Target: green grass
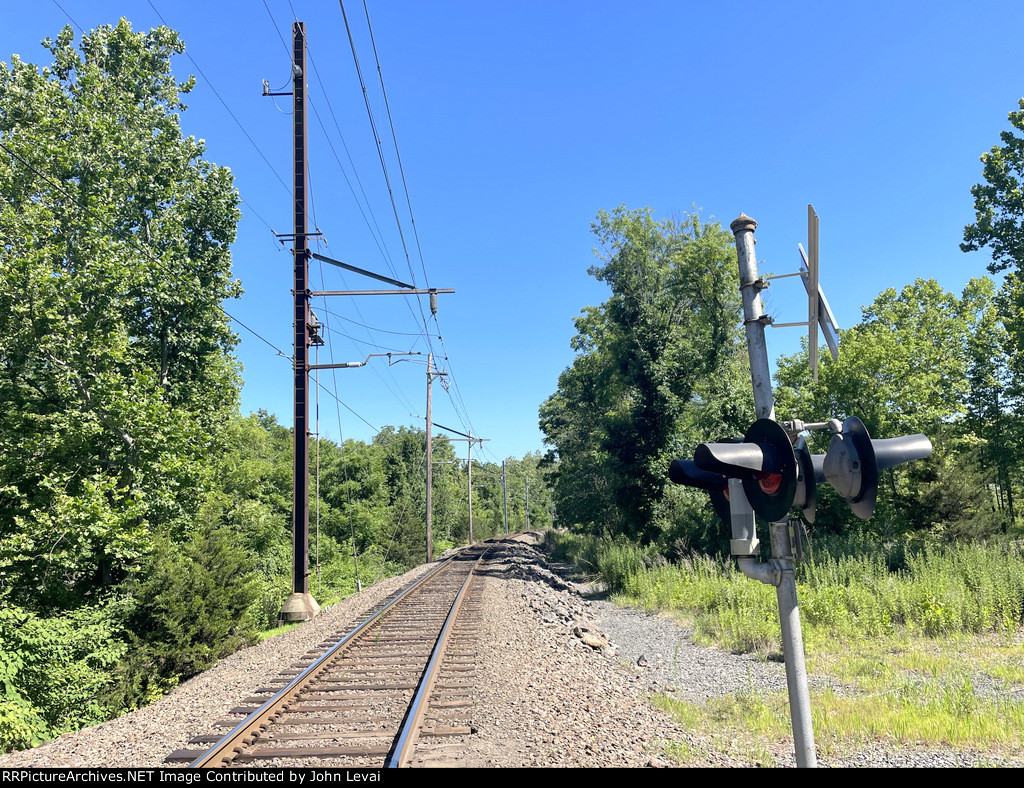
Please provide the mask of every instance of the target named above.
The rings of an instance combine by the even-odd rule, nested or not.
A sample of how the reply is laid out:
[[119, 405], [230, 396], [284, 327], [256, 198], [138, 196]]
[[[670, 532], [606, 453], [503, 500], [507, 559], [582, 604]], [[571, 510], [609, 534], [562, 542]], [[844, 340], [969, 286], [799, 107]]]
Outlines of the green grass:
[[258, 642], [262, 642], [276, 636], [302, 625], [303, 622], [294, 622], [274, 628], [265, 630], [258, 635]]
[[[944, 548], [845, 542], [816, 545], [815, 556], [798, 567], [798, 592], [808, 674], [833, 681], [836, 691], [811, 692], [812, 717], [819, 754], [838, 754], [876, 741], [908, 746], [942, 746], [989, 753], [1020, 750], [1024, 744], [1024, 703], [1012, 700], [1011, 690], [1024, 689], [1024, 552], [1019, 545], [961, 545]], [[698, 641], [734, 651], [770, 655], [782, 652], [775, 589], [742, 576], [730, 561], [698, 555], [671, 565], [634, 546], [576, 536], [560, 545], [563, 561], [582, 554], [590, 571], [597, 569], [619, 603], [644, 608], [690, 622]], [[716, 746], [751, 763], [771, 764], [772, 757], [762, 744], [791, 737], [787, 694], [765, 695], [740, 687], [731, 695], [697, 704], [661, 696], [653, 701], [689, 729], [711, 737]], [[562, 538], [552, 534], [549, 544]]]

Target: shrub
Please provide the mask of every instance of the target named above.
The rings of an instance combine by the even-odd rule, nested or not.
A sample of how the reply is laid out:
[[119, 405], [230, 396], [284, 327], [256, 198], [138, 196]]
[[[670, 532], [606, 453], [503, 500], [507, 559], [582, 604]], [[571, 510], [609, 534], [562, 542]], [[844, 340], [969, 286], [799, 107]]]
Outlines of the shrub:
[[105, 693], [115, 680], [115, 666], [127, 651], [121, 628], [128, 600], [112, 599], [104, 604], [84, 607], [48, 618], [13, 607], [0, 610], [0, 749], [9, 750], [32, 746], [60, 734], [108, 719], [118, 712], [106, 703]]
[[136, 605], [127, 622], [131, 653], [119, 668], [118, 685], [110, 699], [126, 708], [136, 708], [183, 680], [195, 675], [242, 646], [256, 642], [259, 628], [252, 610], [259, 604], [259, 583], [242, 550], [236, 547], [231, 531], [217, 530], [198, 535], [183, 547], [160, 539], [135, 596]]

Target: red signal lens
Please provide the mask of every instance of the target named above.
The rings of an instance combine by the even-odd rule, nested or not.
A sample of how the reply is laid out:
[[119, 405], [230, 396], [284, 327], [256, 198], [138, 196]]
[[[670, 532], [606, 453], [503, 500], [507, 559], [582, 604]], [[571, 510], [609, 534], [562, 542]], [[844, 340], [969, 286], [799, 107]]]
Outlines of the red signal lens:
[[769, 473], [768, 472], [755, 474], [760, 488], [765, 494], [770, 495], [776, 494], [782, 486], [783, 475], [779, 473]]

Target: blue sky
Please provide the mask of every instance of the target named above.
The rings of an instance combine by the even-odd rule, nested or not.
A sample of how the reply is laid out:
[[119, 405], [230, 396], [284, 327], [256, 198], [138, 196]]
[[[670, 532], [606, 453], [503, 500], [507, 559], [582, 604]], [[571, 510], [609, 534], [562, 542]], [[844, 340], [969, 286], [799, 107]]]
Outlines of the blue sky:
[[[291, 257], [270, 232], [290, 232], [291, 115], [288, 100], [262, 97], [262, 79], [279, 89], [289, 81], [291, 22], [295, 16], [306, 23], [310, 56], [310, 174], [316, 224], [330, 244], [320, 252], [361, 267], [443, 289], [432, 343], [455, 382], [447, 393], [435, 384], [434, 421], [487, 439], [482, 456], [491, 461], [543, 448], [536, 411], [572, 358], [573, 316], [608, 296], [586, 271], [594, 262], [590, 224], [600, 209], [650, 207], [660, 218], [700, 208], [704, 218], [727, 225], [742, 212], [755, 218], [761, 270], [795, 271], [810, 202], [820, 216], [821, 281], [841, 328], [851, 326], [879, 291], [930, 276], [957, 293], [971, 277], [984, 275], [989, 255], [960, 253], [963, 226], [974, 219], [970, 187], [981, 179], [980, 154], [993, 146], [1024, 89], [1019, 39], [1024, 23], [1024, 2], [925, 3], [639, 2], [481, 2], [368, 0], [367, 4], [418, 238], [414, 238], [362, 3], [349, 0], [346, 8], [409, 254], [402, 246], [338, 3], [325, 0], [151, 0], [42, 0], [33, 4], [1, 0], [0, 57], [49, 62], [39, 42], [68, 23], [88, 30], [127, 17], [137, 31], [165, 22], [180, 32], [190, 55], [176, 58], [176, 75], [198, 77], [182, 126], [207, 142], [208, 160], [230, 167], [245, 205], [232, 258], [246, 295], [225, 308], [275, 346], [291, 353]], [[368, 440], [381, 425], [423, 425], [426, 380], [422, 363], [388, 364], [378, 357], [365, 367], [336, 373], [338, 395], [350, 411], [321, 394], [321, 433]], [[336, 299], [313, 307], [330, 325], [331, 344], [320, 360], [355, 361], [380, 351], [426, 351], [420, 305], [389, 296]], [[291, 424], [291, 365], [260, 339], [240, 327], [244, 414], [262, 407]], [[768, 290], [766, 309], [782, 323], [803, 319], [807, 304], [798, 280], [788, 278]], [[323, 272], [327, 289], [371, 289], [373, 281], [332, 270]], [[772, 357], [798, 349], [799, 328], [769, 332]], [[312, 281], [320, 287], [320, 266], [312, 266]]]

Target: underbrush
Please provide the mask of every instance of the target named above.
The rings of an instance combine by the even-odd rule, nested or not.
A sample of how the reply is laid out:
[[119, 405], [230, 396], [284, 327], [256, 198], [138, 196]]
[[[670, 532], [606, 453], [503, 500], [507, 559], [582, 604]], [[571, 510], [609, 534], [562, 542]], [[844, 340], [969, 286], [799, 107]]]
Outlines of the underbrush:
[[[832, 680], [838, 691], [812, 692], [812, 711], [819, 752], [837, 751], [875, 740], [981, 748], [1019, 748], [1024, 741], [1024, 703], [1013, 700], [1024, 686], [1024, 552], [1019, 543], [932, 545], [901, 543], [872, 544], [860, 539], [819, 539], [797, 567], [798, 596], [809, 675]], [[732, 560], [693, 554], [671, 563], [653, 556], [652, 551], [620, 542], [550, 533], [547, 544], [565, 561], [582, 554], [590, 571], [596, 568], [617, 602], [671, 615], [691, 622], [698, 641], [730, 650], [768, 655], [782, 652], [775, 588], [744, 577]], [[690, 728], [747, 732], [754, 747], [758, 737], [785, 737], [791, 733], [786, 695], [761, 695], [746, 687], [723, 698], [696, 705], [665, 697], [658, 702]]]
[[[901, 632], [931, 637], [1015, 631], [1024, 624], [1024, 549], [1017, 543], [939, 546], [877, 545], [852, 540], [819, 541], [797, 566], [797, 583], [803, 628], [828, 637], [865, 637]], [[739, 647], [738, 641], [761, 643], [765, 619], [777, 621], [775, 589], [744, 577], [731, 560], [692, 553], [671, 564], [652, 547], [642, 548], [630, 542], [548, 532], [546, 545], [554, 558], [574, 562], [584, 571], [598, 575], [621, 600], [652, 610], [673, 611], [692, 619], [697, 631], [730, 648]]]
[[[277, 627], [277, 615], [291, 588], [290, 553], [286, 546], [251, 558], [237, 547], [237, 535], [227, 530], [200, 533], [181, 546], [157, 537], [152, 554], [135, 579], [88, 606], [44, 615], [10, 604], [0, 604], [0, 752], [26, 748], [154, 703], [183, 681], [207, 669], [232, 652], [287, 630]], [[309, 588], [323, 607], [357, 592], [356, 571], [349, 547], [321, 540], [319, 573], [314, 565]], [[387, 560], [376, 548], [358, 556], [362, 587], [406, 570], [401, 565]]]

